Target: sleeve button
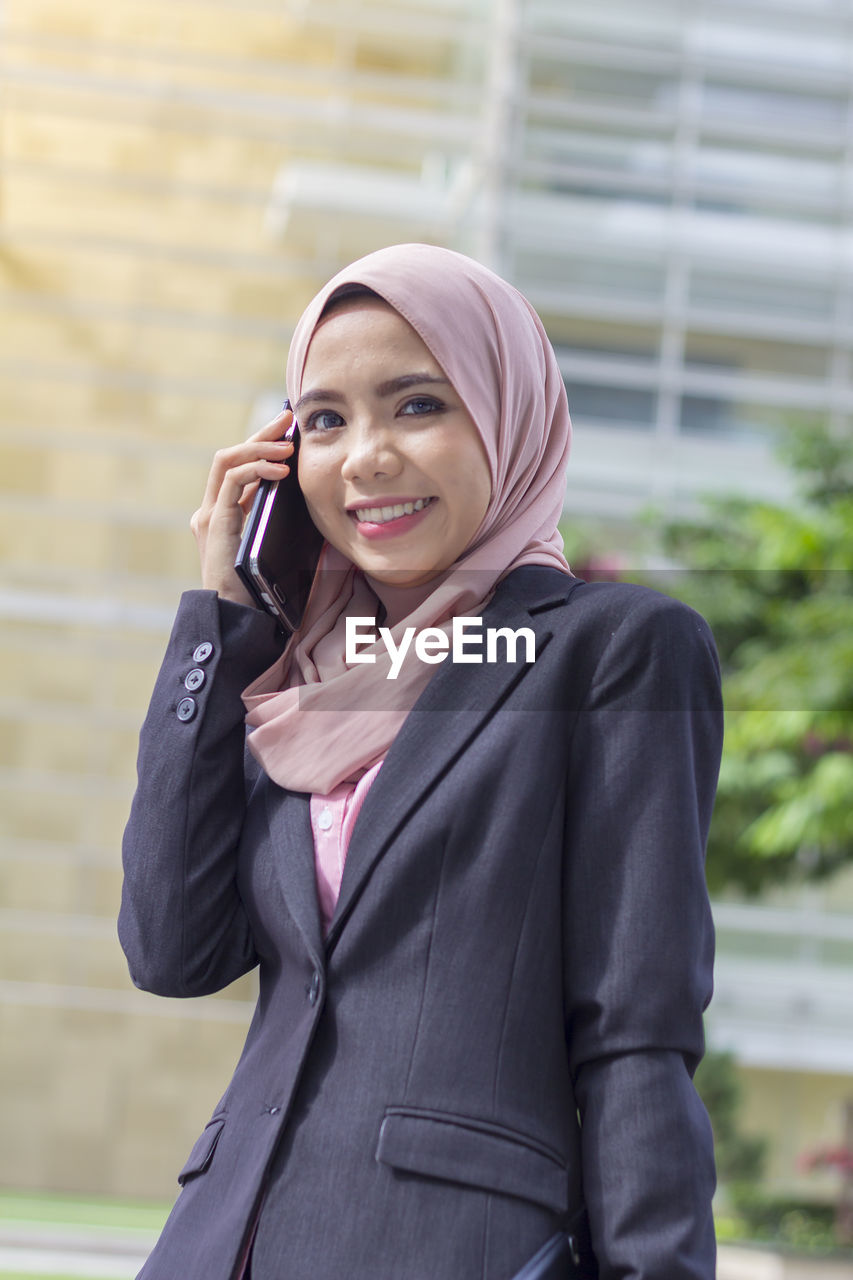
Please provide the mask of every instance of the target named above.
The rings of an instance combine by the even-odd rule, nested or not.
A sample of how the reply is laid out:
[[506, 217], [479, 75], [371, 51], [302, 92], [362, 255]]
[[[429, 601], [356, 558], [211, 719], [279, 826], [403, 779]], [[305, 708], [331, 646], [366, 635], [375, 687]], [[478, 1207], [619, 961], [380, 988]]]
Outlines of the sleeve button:
[[187, 690], [191, 692], [197, 691], [204, 685], [206, 678], [206, 674], [201, 668], [197, 667], [189, 671], [184, 680], [184, 684]]
[[197, 710], [197, 703], [192, 697], [184, 697], [178, 704], [176, 711], [178, 719], [183, 722], [188, 722], [192, 720], [196, 714]]
[[204, 664], [213, 656], [215, 651], [214, 646], [211, 642], [201, 642], [194, 650], [192, 654], [192, 661], [198, 664]]

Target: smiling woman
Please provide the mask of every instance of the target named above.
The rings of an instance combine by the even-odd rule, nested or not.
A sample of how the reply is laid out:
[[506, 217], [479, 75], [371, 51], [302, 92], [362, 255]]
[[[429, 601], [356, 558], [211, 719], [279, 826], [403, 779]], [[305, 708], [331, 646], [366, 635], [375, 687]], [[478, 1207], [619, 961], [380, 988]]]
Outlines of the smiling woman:
[[313, 334], [303, 372], [304, 391], [296, 407], [302, 439], [298, 478], [314, 521], [331, 545], [376, 581], [401, 586], [421, 585], [445, 570], [472, 546], [490, 502], [492, 483], [488, 459], [477, 427], [434, 357], [410, 324], [379, 297], [344, 297], [325, 313]]
[[134, 982], [163, 995], [204, 996], [258, 965], [260, 998], [238, 1068], [179, 1174], [182, 1191], [141, 1276], [153, 1280], [568, 1280], [713, 1280], [711, 1131], [691, 1078], [703, 1050], [702, 1011], [711, 994], [712, 930], [702, 863], [722, 737], [718, 669], [709, 629], [694, 612], [651, 591], [620, 584], [584, 584], [570, 574], [558, 529], [571, 429], [561, 370], [536, 312], [511, 286], [471, 259], [432, 246], [406, 244], [375, 253], [339, 273], [307, 307], [291, 342], [286, 382], [299, 422], [298, 482], [324, 544], [301, 625], [288, 637], [248, 599], [232, 565], [257, 482], [289, 474], [288, 412], [215, 458], [194, 527], [204, 588], [184, 595], [141, 738], [138, 788], [124, 842], [125, 882], [119, 928]]

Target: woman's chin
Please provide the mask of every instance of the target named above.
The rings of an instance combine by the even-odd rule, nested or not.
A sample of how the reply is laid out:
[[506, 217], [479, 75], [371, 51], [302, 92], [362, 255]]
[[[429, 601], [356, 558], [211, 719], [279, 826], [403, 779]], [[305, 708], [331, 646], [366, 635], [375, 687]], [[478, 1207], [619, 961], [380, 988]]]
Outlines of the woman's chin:
[[441, 569], [433, 568], [419, 568], [390, 566], [383, 564], [370, 564], [365, 562], [359, 566], [366, 575], [377, 583], [388, 586], [402, 588], [419, 586], [429, 581], [440, 573]]

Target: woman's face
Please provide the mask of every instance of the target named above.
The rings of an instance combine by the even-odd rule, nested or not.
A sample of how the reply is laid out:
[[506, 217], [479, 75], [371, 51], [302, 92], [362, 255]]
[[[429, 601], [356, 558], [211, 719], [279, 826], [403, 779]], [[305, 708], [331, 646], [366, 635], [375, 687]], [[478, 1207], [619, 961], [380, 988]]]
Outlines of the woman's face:
[[318, 324], [310, 344], [302, 378], [303, 391], [295, 410], [300, 432], [298, 478], [314, 523], [337, 550], [377, 581], [402, 586], [418, 586], [452, 565], [468, 547], [482, 522], [491, 498], [491, 478], [486, 453], [476, 427], [438, 363], [410, 324], [381, 300], [361, 297], [340, 304]]

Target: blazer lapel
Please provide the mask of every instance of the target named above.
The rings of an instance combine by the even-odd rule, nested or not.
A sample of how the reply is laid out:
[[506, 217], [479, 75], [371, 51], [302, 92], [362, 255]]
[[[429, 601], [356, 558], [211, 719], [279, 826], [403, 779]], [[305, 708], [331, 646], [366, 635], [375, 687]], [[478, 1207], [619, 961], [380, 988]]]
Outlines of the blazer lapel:
[[306, 793], [286, 792], [271, 781], [267, 787], [267, 809], [270, 844], [287, 908], [302, 935], [315, 966], [319, 965], [323, 954], [323, 947], [309, 806], [310, 798]]
[[[326, 941], [327, 948], [334, 945], [370, 873], [412, 811], [517, 684], [530, 672], [532, 664], [501, 662], [473, 666], [455, 664], [448, 658], [427, 686], [407, 718], [392, 745], [355, 824], [347, 856], [338, 903]], [[516, 570], [499, 588], [482, 615], [484, 627], [531, 627], [536, 637], [536, 659], [540, 657], [552, 635], [546, 620], [533, 616], [563, 602], [576, 581], [561, 573], [533, 566]]]

